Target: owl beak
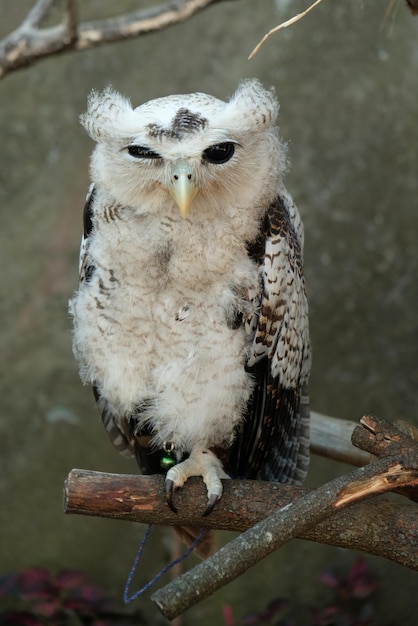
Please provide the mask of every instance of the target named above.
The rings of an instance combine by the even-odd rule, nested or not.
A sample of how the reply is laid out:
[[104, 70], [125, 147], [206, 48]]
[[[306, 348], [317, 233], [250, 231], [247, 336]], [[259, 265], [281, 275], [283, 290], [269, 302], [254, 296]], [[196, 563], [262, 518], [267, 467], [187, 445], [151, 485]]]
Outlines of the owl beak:
[[180, 159], [174, 163], [171, 174], [171, 185], [170, 192], [179, 208], [182, 217], [186, 218], [188, 211], [195, 196], [198, 190], [194, 182], [194, 173], [193, 168], [185, 159]]

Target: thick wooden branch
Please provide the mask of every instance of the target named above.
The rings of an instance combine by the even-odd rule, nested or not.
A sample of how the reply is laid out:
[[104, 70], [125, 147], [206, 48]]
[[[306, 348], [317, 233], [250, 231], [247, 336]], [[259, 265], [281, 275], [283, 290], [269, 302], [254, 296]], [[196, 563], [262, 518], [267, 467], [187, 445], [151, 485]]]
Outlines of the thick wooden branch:
[[[176, 494], [178, 515], [171, 512], [162, 498], [163, 486], [161, 477], [148, 477], [100, 475], [73, 470], [67, 480], [65, 496], [65, 511], [155, 523], [189, 525], [240, 530], [253, 526], [206, 561], [155, 594], [152, 598], [167, 618], [171, 619], [233, 579], [293, 537], [302, 537], [377, 554], [418, 570], [418, 515], [415, 507], [383, 502], [358, 503], [370, 496], [401, 488], [418, 489], [418, 443], [393, 426], [366, 415], [353, 433], [353, 442], [375, 456], [381, 457], [378, 461], [341, 477], [311, 492], [281, 485], [254, 481], [226, 481], [224, 495], [212, 514], [205, 519], [196, 515], [197, 503], [204, 510], [206, 497], [201, 480], [191, 480]], [[263, 519], [259, 520], [271, 511], [275, 511]]]
[[[193, 487], [193, 480], [188, 481], [186, 488], [178, 492], [177, 496], [180, 500], [181, 512], [178, 516], [173, 515], [166, 505], [165, 500], [160, 497], [164, 490], [162, 477], [126, 476], [79, 470], [73, 470], [69, 475], [66, 486], [66, 511], [70, 513], [79, 513], [133, 520], [146, 523], [150, 522], [167, 525], [196, 523], [196, 508], [188, 503], [201, 499], [201, 511], [206, 507], [206, 495], [203, 487], [198, 491], [201, 480]], [[225, 496], [217, 506], [214, 513], [208, 518], [210, 527], [240, 531], [245, 530], [270, 512], [301, 496], [306, 490], [281, 485], [247, 481], [229, 481], [225, 487]], [[355, 447], [350, 440], [357, 423], [311, 412], [311, 453], [358, 466], [367, 464], [376, 457]], [[247, 498], [252, 501], [252, 507], [244, 512], [240, 506], [235, 517], [230, 515], [232, 503], [228, 502], [228, 491], [231, 485], [238, 485], [230, 496], [239, 500]], [[142, 503], [139, 508], [135, 508], [138, 497]], [[188, 492], [192, 488], [193, 494]]]
[[[0, 78], [10, 72], [27, 66], [43, 58], [72, 50], [83, 50], [107, 43], [124, 40], [162, 29], [188, 19], [198, 12], [222, 0], [176, 0], [112, 18], [78, 24], [75, 0], [38, 0], [28, 15], [19, 27], [0, 42]], [[53, 27], [41, 28], [51, 9], [59, 4], [63, 4], [63, 15], [61, 23]]]
[[328, 416], [311, 411], [311, 422], [310, 445], [311, 453], [351, 465], [360, 467], [367, 464], [376, 458], [372, 455], [354, 446], [351, 439], [354, 430], [359, 422], [350, 421]]
[[418, 444], [387, 422], [365, 415], [361, 421], [362, 426], [356, 428], [353, 434], [353, 443], [380, 457], [377, 462], [353, 471], [332, 481], [275, 512], [229, 543], [205, 561], [155, 593], [151, 598], [160, 609], [167, 619], [172, 619], [249, 569], [259, 561], [291, 539], [349, 506], [371, 495], [389, 491], [396, 487], [416, 487], [418, 483]]
[[377, 462], [353, 471], [332, 481], [275, 512], [242, 534], [205, 561], [155, 593], [151, 598], [168, 620], [172, 619], [237, 577], [285, 543], [354, 503], [373, 495], [389, 491], [396, 487], [416, 487], [418, 483], [418, 444], [388, 423], [369, 416], [364, 416], [361, 421], [362, 426], [356, 428], [353, 434], [354, 443], [381, 457]]
[[[69, 473], [65, 484], [64, 499], [64, 509], [67, 514], [80, 514], [168, 526], [173, 525], [184, 525], [242, 532], [247, 530], [278, 509], [309, 493], [309, 489], [266, 482], [243, 480], [224, 481], [224, 493], [211, 515], [204, 517], [200, 516], [207, 504], [206, 491], [201, 479], [189, 479], [184, 487], [175, 495], [179, 513], [175, 515], [167, 505], [164, 494], [164, 476], [121, 475], [75, 469]], [[296, 535], [300, 538], [339, 547], [359, 550], [385, 558], [418, 571], [418, 508], [407, 504], [395, 503], [380, 499], [374, 499], [367, 502], [359, 503], [333, 516], [330, 522], [325, 521]], [[410, 550], [414, 544], [417, 550]]]

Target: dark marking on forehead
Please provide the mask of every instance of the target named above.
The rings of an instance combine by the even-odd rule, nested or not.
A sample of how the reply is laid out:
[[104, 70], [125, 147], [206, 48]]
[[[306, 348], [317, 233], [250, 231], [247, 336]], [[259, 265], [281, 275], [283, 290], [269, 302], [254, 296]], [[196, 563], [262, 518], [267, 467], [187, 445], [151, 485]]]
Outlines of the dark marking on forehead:
[[181, 140], [185, 135], [194, 133], [206, 127], [209, 121], [198, 113], [193, 112], [186, 108], [180, 108], [174, 117], [169, 127], [163, 127], [155, 123], [148, 124], [149, 134], [152, 138], [159, 139], [163, 137]]
[[180, 108], [177, 112], [173, 120], [172, 125], [173, 132], [177, 132], [180, 136], [188, 133], [193, 133], [205, 128], [208, 123], [207, 119], [203, 117], [199, 114], [191, 111], [186, 108]]

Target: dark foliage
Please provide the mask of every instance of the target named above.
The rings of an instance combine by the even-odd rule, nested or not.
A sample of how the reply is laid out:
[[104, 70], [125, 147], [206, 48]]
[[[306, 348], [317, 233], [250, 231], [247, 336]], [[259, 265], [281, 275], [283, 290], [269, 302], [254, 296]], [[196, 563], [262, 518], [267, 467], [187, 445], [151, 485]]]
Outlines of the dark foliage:
[[[278, 598], [273, 600], [262, 610], [249, 613], [241, 619], [238, 626], [372, 626], [375, 622], [375, 611], [372, 597], [377, 588], [377, 581], [366, 563], [362, 558], [358, 558], [351, 567], [345, 577], [331, 569], [321, 572], [318, 580], [332, 592], [329, 602], [325, 606], [318, 608], [301, 606], [293, 600]], [[223, 612], [225, 626], [235, 626], [231, 607], [225, 606]]]
[[0, 626], [125, 626], [130, 624], [138, 626], [145, 625], [143, 618], [138, 612], [133, 613], [117, 607], [109, 599], [105, 598], [103, 592], [97, 585], [86, 582], [84, 573], [77, 570], [62, 570], [53, 576], [46, 568], [35, 567], [6, 575], [0, 578], [0, 601], [9, 608], [0, 611]]

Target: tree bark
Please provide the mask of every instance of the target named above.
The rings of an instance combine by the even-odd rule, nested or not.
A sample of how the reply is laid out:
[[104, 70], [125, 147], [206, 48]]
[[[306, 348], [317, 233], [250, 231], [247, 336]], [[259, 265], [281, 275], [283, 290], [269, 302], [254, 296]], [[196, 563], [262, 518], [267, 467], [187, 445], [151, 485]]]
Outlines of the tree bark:
[[[373, 495], [401, 487], [417, 488], [418, 482], [418, 448], [416, 442], [406, 437], [392, 425], [366, 415], [361, 421], [364, 428], [358, 426], [353, 433], [353, 442], [380, 458], [377, 462], [353, 471], [332, 481], [305, 495], [275, 512], [239, 536], [206, 560], [153, 594], [151, 599], [169, 621], [231, 581], [287, 542], [354, 503]], [[415, 537], [414, 549], [418, 548]]]
[[[207, 494], [202, 481], [197, 478], [189, 479], [185, 485], [175, 496], [179, 514], [174, 514], [165, 502], [164, 476], [123, 475], [73, 469], [66, 480], [64, 494], [64, 511], [68, 514], [79, 514], [167, 526], [173, 525], [194, 526], [231, 531], [244, 532], [278, 509], [286, 506], [304, 495], [310, 493], [309, 489], [266, 482], [245, 480], [234, 480], [224, 481], [224, 493], [211, 515], [204, 517], [200, 516], [207, 506]], [[418, 570], [418, 510], [413, 506], [399, 502], [392, 502], [382, 499], [373, 499], [367, 502], [357, 503], [348, 509], [334, 515], [331, 521], [324, 521], [296, 535], [299, 538], [344, 548], [358, 550], [386, 558], [411, 569]]]
[[[252, 526], [211, 557], [154, 594], [152, 598], [167, 619], [171, 620], [245, 571], [282, 545], [295, 537], [303, 537], [362, 550], [386, 557], [418, 571], [418, 534], [417, 513], [415, 507], [383, 502], [357, 503], [374, 495], [396, 490], [416, 499], [418, 487], [418, 443], [393, 425], [370, 416], [364, 416], [352, 436], [353, 444], [378, 457], [377, 461], [338, 478], [311, 492], [293, 487], [255, 481], [226, 481], [224, 494], [212, 515], [200, 519], [196, 514], [197, 502], [205, 507], [201, 481], [190, 479], [177, 496], [178, 514], [173, 513], [162, 500], [162, 477], [122, 477], [115, 475], [99, 475], [73, 470], [67, 480], [65, 492], [65, 511], [157, 523], [189, 525], [239, 530]], [[357, 508], [353, 517], [344, 511], [354, 504]], [[190, 489], [200, 489], [200, 493], [191, 494]], [[266, 517], [268, 510], [279, 508]], [[193, 504], [192, 511], [188, 510], [188, 502]]]
[[[418, 443], [393, 425], [366, 415], [361, 421], [362, 426], [354, 429], [352, 440], [355, 445], [380, 458], [376, 462], [340, 477], [311, 492], [274, 484], [251, 481], [226, 481], [224, 495], [215, 511], [206, 519], [187, 518], [162, 508], [158, 492], [163, 487], [158, 477], [142, 478], [142, 487], [147, 480], [150, 490], [138, 489], [131, 483], [139, 478], [106, 476], [104, 490], [101, 480], [93, 480], [91, 475], [74, 470], [66, 481], [65, 506], [67, 512], [79, 512], [138, 520], [137, 514], [141, 511], [141, 521], [160, 523], [186, 524], [234, 529], [240, 529], [248, 511], [255, 503], [263, 518], [267, 511], [267, 503], [280, 508], [257, 523], [204, 562], [154, 594], [152, 598], [167, 619], [173, 619], [195, 603], [229, 582], [276, 549], [294, 537], [309, 537], [309, 532], [322, 527], [327, 542], [333, 543], [332, 534], [335, 529], [335, 523], [327, 527], [328, 517], [334, 522], [340, 511], [373, 495], [396, 489], [411, 489], [414, 497], [418, 483]], [[383, 527], [373, 528], [374, 520], [380, 519], [378, 515], [367, 512], [367, 524], [364, 523], [364, 508], [359, 510], [354, 522], [348, 518], [343, 522], [345, 530], [349, 529], [349, 547], [363, 549], [374, 554], [379, 553], [418, 570], [417, 557], [410, 556], [418, 553], [418, 530], [415, 507], [395, 507], [403, 519], [398, 518], [395, 527], [395, 541], [387, 542], [394, 511], [390, 511], [389, 520], [384, 514]], [[187, 496], [187, 501], [178, 503], [178, 510], [185, 512], [189, 501], [196, 510], [197, 498], [186, 491], [196, 485], [196, 481], [188, 481], [187, 487], [180, 491], [180, 498]], [[280, 493], [288, 498], [273, 504], [274, 496]], [[362, 507], [376, 507], [376, 503], [363, 503]], [[257, 500], [265, 487], [268, 491], [261, 500]], [[384, 507], [393, 507], [392, 503], [383, 502]], [[376, 541], [376, 536], [384, 537], [384, 542]], [[396, 550], [387, 549], [388, 544], [396, 546]], [[360, 546], [365, 537], [367, 546]], [[340, 529], [336, 537], [344, 536]]]

